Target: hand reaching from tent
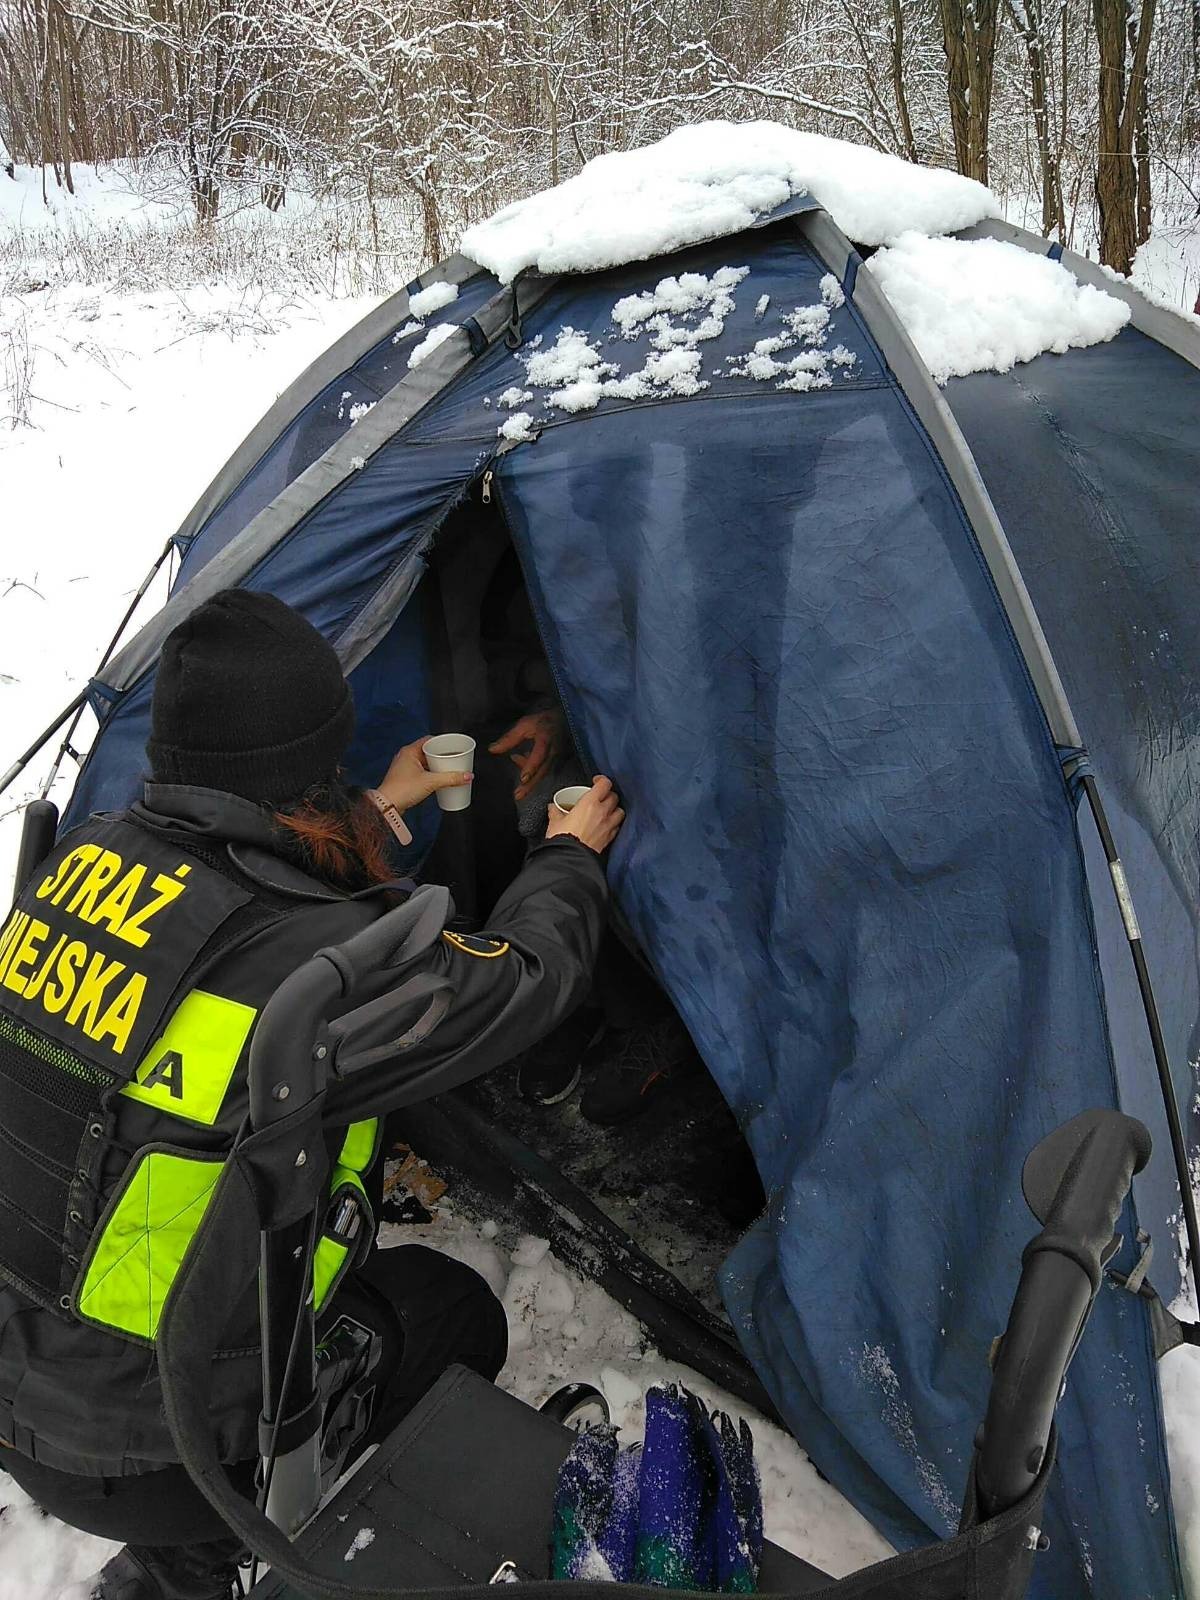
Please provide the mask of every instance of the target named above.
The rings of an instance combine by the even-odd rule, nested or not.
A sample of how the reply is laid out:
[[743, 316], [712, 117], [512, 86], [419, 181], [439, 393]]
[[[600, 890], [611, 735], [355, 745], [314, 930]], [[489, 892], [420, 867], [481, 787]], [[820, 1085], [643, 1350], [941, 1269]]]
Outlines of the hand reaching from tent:
[[393, 758], [386, 775], [376, 790], [402, 813], [420, 803], [439, 790], [471, 783], [474, 777], [471, 773], [431, 772], [426, 765], [423, 750], [424, 743], [430, 736], [426, 735], [401, 748]]
[[563, 745], [565, 728], [561, 712], [551, 709], [525, 715], [488, 748], [491, 754], [510, 754], [510, 758], [518, 768], [520, 780], [514, 796], [518, 800], [525, 799], [552, 770]]
[[546, 835], [547, 839], [569, 833], [597, 853], [602, 853], [614, 840], [623, 822], [625, 814], [619, 803], [619, 797], [608, 776], [598, 775], [593, 780], [591, 788], [567, 814], [551, 806]]

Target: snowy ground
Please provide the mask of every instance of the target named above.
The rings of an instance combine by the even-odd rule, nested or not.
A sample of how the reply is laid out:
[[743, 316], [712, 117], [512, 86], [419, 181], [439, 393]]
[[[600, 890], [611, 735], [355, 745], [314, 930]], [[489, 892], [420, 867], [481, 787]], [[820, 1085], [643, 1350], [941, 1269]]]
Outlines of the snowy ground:
[[[294, 259], [296, 217], [253, 235], [254, 273], [221, 277], [182, 235], [172, 235], [159, 254], [147, 240], [155, 228], [178, 229], [176, 208], [164, 199], [145, 205], [124, 186], [83, 173], [79, 206], [60, 200], [50, 223], [59, 243], [32, 238], [48, 221], [31, 174], [15, 185], [0, 179], [0, 770], [21, 750], [85, 681], [125, 604], [163, 543], [232, 448], [297, 372], [370, 307], [374, 297], [321, 292], [323, 262]], [[643, 1390], [670, 1370], [633, 1321], [593, 1286], [580, 1283], [535, 1246], [486, 1236], [469, 1221], [443, 1216], [418, 1235], [482, 1269], [508, 1304], [515, 1340], [503, 1384], [534, 1402], [571, 1377], [599, 1382], [629, 1436], [637, 1434]], [[760, 1418], [753, 1422], [766, 1489], [768, 1534], [833, 1574], [847, 1572], [887, 1552], [881, 1540], [811, 1468], [795, 1444]], [[50, 1523], [0, 1478], [0, 1600], [48, 1600], [101, 1563], [105, 1547]], [[1200, 1577], [1200, 1352], [1185, 1349], [1162, 1364], [1177, 1510], [1189, 1570]], [[1200, 286], [1200, 230], [1165, 230], [1142, 251], [1138, 273], [1159, 294], [1188, 307]], [[18, 812], [47, 769], [41, 758], [22, 782], [0, 798], [0, 884], [7, 882], [15, 850]], [[394, 247], [397, 283], [418, 265]], [[355, 280], [331, 265], [328, 280], [336, 290]], [[714, 1400], [721, 1398], [697, 1377], [693, 1384]]]
[[[750, 1421], [763, 1481], [767, 1536], [838, 1577], [889, 1554], [890, 1548], [834, 1489], [820, 1479], [794, 1440], [748, 1408], [736, 1403], [700, 1376], [665, 1360], [650, 1346], [640, 1325], [595, 1285], [582, 1282], [550, 1254], [544, 1240], [507, 1236], [485, 1219], [481, 1226], [447, 1213], [424, 1227], [383, 1227], [381, 1244], [425, 1243], [468, 1263], [481, 1273], [504, 1302], [510, 1319], [510, 1354], [500, 1385], [536, 1405], [568, 1381], [589, 1381], [602, 1389], [627, 1442], [642, 1437], [644, 1390], [668, 1378], [681, 1378], [709, 1402]], [[56, 1600], [63, 1587], [88, 1578], [116, 1547], [65, 1528], [37, 1511], [11, 1481], [0, 1476], [0, 1600]]]

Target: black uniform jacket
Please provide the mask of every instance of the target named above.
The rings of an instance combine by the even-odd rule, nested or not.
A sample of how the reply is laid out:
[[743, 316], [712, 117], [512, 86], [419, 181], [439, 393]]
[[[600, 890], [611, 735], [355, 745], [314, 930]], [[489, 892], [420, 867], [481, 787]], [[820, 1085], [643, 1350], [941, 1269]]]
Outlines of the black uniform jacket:
[[[429, 1035], [402, 1055], [330, 1085], [323, 1110], [333, 1143], [344, 1126], [456, 1086], [504, 1062], [549, 1031], [586, 996], [606, 913], [607, 892], [602, 864], [592, 851], [568, 836], [538, 845], [496, 907], [484, 937], [460, 940], [445, 935], [428, 950], [424, 970], [449, 977], [455, 991], [451, 1010]], [[114, 1476], [154, 1469], [176, 1460], [162, 1408], [153, 1349], [43, 1308], [0, 1281], [0, 1438], [45, 1464], [66, 1471]], [[203, 987], [260, 1009], [283, 978], [323, 947], [340, 943], [392, 908], [405, 891], [401, 886], [348, 895], [315, 880], [285, 858], [269, 814], [238, 797], [210, 790], [147, 784], [143, 800], [122, 819], [192, 851], [267, 903], [289, 913], [215, 958], [203, 973]], [[255, 1305], [249, 1302], [234, 1311], [224, 1354], [213, 1364], [212, 1414], [225, 1460], [254, 1456], [260, 1380]], [[110, 1150], [118, 1170], [141, 1149], [164, 1138], [164, 1116], [136, 1099], [120, 1095]], [[219, 1113], [203, 1127], [171, 1126], [171, 1143], [214, 1152], [227, 1148], [246, 1112], [244, 1069], [231, 1084]]]

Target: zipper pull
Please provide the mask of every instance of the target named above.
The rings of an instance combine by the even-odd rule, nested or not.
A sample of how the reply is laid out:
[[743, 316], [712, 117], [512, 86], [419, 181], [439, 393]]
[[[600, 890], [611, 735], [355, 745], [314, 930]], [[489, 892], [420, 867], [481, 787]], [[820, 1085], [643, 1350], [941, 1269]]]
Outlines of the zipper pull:
[[492, 496], [491, 486], [494, 472], [490, 469], [485, 472], [482, 482], [481, 500], [483, 505], [487, 506], [491, 504]]

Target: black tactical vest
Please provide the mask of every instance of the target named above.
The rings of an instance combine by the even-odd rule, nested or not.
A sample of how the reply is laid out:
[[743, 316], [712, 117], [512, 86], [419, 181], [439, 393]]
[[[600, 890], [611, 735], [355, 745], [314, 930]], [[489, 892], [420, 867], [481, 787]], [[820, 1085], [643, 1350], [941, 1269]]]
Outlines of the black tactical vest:
[[[59, 845], [27, 885], [0, 932], [0, 1276], [50, 1312], [128, 1329], [130, 1296], [159, 1307], [170, 1282], [158, 1281], [174, 1246], [195, 1229], [219, 1171], [220, 1158], [188, 1162], [166, 1149], [140, 1153], [141, 1174], [128, 1186], [118, 1227], [104, 1213], [114, 1177], [130, 1166], [133, 1152], [112, 1148], [119, 1095], [179, 1108], [196, 1119], [214, 1112], [246, 1042], [256, 1012], [196, 989], [194, 978], [213, 958], [283, 914], [184, 846], [116, 816], [94, 819]], [[129, 1331], [152, 1338], [155, 1317], [141, 1317]]]

